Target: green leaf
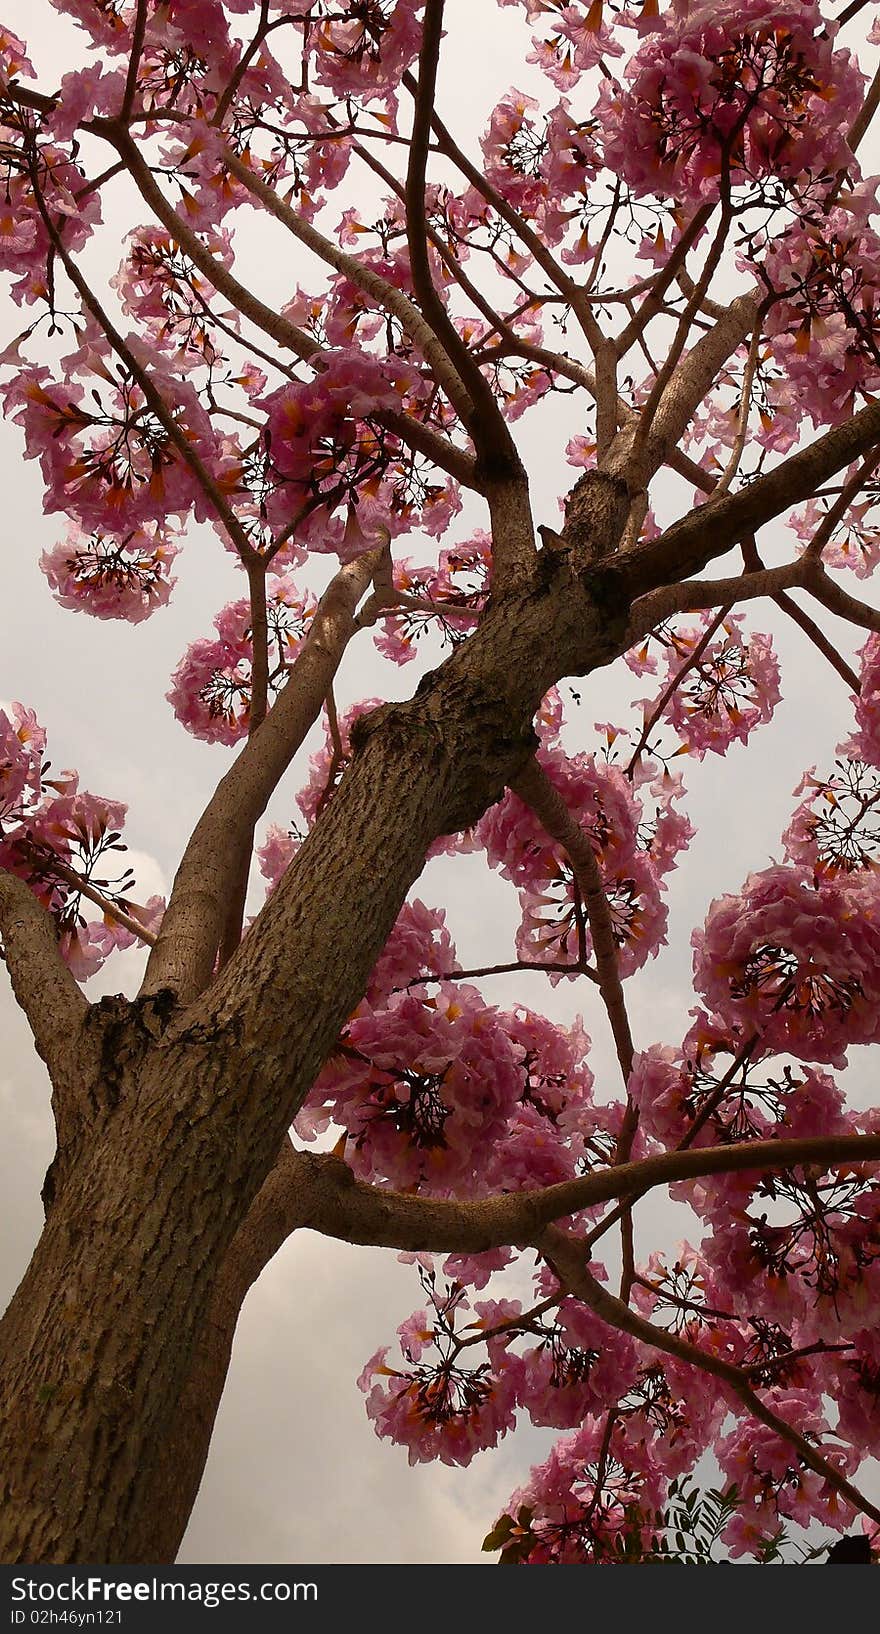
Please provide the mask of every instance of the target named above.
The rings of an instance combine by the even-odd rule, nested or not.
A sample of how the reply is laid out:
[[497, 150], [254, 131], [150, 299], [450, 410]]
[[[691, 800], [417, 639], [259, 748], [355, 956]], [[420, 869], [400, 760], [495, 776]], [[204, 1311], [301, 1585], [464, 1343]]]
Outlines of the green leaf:
[[513, 1517], [506, 1513], [501, 1516], [493, 1529], [485, 1538], [481, 1547], [484, 1552], [493, 1552], [497, 1549], [502, 1548], [509, 1540], [515, 1524]]

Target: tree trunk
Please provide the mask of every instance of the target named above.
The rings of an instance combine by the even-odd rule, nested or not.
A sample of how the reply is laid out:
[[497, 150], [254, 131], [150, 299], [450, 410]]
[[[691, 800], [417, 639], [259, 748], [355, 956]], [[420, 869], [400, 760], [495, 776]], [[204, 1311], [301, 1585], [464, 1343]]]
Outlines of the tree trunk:
[[[158, 1452], [171, 1431], [212, 1290], [212, 1271], [225, 1245], [223, 1176], [206, 1166], [197, 1130], [183, 1125], [155, 1145], [136, 1117], [115, 1117], [62, 1185], [32, 1260], [0, 1326], [0, 1557], [6, 1562], [142, 1562], [152, 1558], [149, 1509]], [[133, 1082], [125, 1099], [136, 1098]]]
[[[566, 563], [556, 561], [530, 589], [489, 610], [474, 637], [423, 682], [411, 703], [384, 707], [358, 725], [355, 757], [338, 791], [234, 956], [203, 995], [185, 1008], [161, 990], [117, 1010], [95, 1103], [100, 1112], [71, 1159], [62, 1154], [58, 1187], [38, 1249], [0, 1327], [0, 1559], [18, 1562], [144, 1562], [171, 1548], [181, 1527], [157, 1528], [155, 1512], [183, 1425], [200, 1426], [192, 1497], [214, 1417], [210, 1401], [180, 1417], [188, 1380], [198, 1377], [199, 1344], [212, 1342], [206, 1323], [226, 1253], [275, 1161], [290, 1124], [357, 1001], [433, 838], [471, 824], [517, 774], [535, 747], [531, 720], [546, 689], [562, 673], [584, 673], [612, 659], [625, 643], [626, 608], [603, 606]], [[220, 1399], [226, 1336], [212, 1359], [212, 1391]], [[229, 1339], [238, 1308], [234, 1301], [223, 1317]], [[614, 530], [603, 519], [598, 544]]]

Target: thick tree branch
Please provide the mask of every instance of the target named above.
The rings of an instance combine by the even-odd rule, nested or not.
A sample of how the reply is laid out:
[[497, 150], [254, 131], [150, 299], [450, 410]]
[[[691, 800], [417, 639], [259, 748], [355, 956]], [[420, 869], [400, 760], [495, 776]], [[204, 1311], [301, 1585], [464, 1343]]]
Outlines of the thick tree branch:
[[687, 580], [681, 584], [669, 584], [633, 602], [629, 631], [632, 638], [628, 645], [634, 645], [663, 622], [679, 615], [716, 607], [730, 607], [742, 602], [765, 597], [774, 599], [788, 589], [805, 587], [812, 579], [810, 568], [800, 558], [777, 568], [762, 568], [753, 572], [716, 580]]
[[371, 552], [340, 569], [321, 601], [280, 696], [262, 724], [218, 786], [191, 837], [178, 870], [157, 943], [148, 963], [142, 992], [152, 992], [169, 986], [185, 1000], [202, 991], [210, 977], [228, 906], [229, 869], [318, 714], [349, 640], [355, 632], [355, 610], [371, 581], [380, 553]]
[[637, 442], [638, 446], [647, 441], [655, 429], [656, 412], [675, 375], [690, 334], [692, 323], [710, 286], [723, 252], [732, 219], [728, 186], [725, 190], [725, 197], [718, 226], [699, 279], [680, 316], [666, 357], [656, 376], [640, 414]]
[[880, 404], [873, 403], [741, 490], [708, 507], [697, 508], [665, 531], [657, 540], [639, 546], [617, 565], [623, 581], [635, 596], [698, 571], [789, 508], [809, 498], [823, 482], [880, 442]]
[[828, 610], [856, 626], [875, 632], [880, 632], [880, 611], [859, 601], [848, 594], [820, 568], [818, 573], [811, 575], [807, 588]]
[[[619, 473], [627, 470], [631, 487], [644, 487], [659, 467], [669, 461], [672, 452], [685, 432], [694, 412], [711, 389], [721, 368], [752, 332], [760, 304], [758, 293], [748, 293], [735, 299], [713, 326], [680, 362], [668, 383], [643, 441], [638, 437], [640, 422], [631, 422], [622, 430], [609, 453], [607, 469]], [[633, 464], [633, 450], [637, 442], [641, 444], [637, 462]]]
[[251, 1281], [294, 1230], [306, 1227], [326, 1236], [365, 1246], [381, 1246], [409, 1252], [478, 1253], [502, 1246], [525, 1247], [554, 1222], [599, 1203], [636, 1196], [673, 1182], [744, 1171], [775, 1172], [801, 1164], [849, 1167], [856, 1163], [880, 1161], [880, 1135], [770, 1140], [670, 1152], [608, 1168], [545, 1188], [461, 1201], [398, 1192], [358, 1181], [344, 1160], [330, 1154], [312, 1154], [286, 1146], [249, 1215], [246, 1273]]
[[69, 1065], [80, 1029], [89, 1009], [88, 1003], [60, 955], [54, 922], [23, 880], [4, 870], [0, 870], [0, 933], [15, 997], [29, 1024], [37, 1050], [54, 1079], [60, 1067]]

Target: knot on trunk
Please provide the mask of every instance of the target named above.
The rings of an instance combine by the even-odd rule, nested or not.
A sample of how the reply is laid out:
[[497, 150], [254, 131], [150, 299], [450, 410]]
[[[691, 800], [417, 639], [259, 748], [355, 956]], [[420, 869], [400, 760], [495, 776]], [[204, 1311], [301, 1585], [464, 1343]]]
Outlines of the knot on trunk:
[[85, 1026], [98, 1042], [99, 1070], [92, 1100], [97, 1114], [114, 1111], [121, 1097], [123, 1082], [133, 1069], [139, 1067], [148, 1051], [164, 1033], [175, 1010], [177, 1002], [176, 994], [168, 988], [131, 1001], [120, 995], [105, 995], [91, 1008]]
[[59, 1146], [44, 1178], [41, 1197], [47, 1217], [69, 1175], [75, 1170], [82, 1152], [120, 1105], [126, 1083], [135, 1084], [140, 1068], [150, 1048], [163, 1034], [177, 1005], [176, 993], [164, 989], [132, 1001], [121, 995], [107, 995], [91, 1006], [84, 1019], [82, 1071], [85, 1091], [70, 1105], [66, 1098], [52, 1097]]
[[573, 560], [580, 566], [587, 566], [616, 550], [628, 518], [631, 499], [629, 486], [624, 477], [604, 472], [592, 470], [585, 473], [570, 490], [565, 502], [565, 523], [562, 537], [571, 550]]

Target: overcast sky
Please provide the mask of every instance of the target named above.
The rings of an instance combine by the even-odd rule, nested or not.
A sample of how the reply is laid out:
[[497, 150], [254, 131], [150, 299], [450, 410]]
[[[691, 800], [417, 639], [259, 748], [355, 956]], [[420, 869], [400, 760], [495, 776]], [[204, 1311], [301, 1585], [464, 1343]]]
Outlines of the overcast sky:
[[[301, 1232], [271, 1264], [245, 1305], [205, 1479], [180, 1556], [189, 1563], [466, 1562], [480, 1559], [479, 1543], [512, 1489], [550, 1446], [553, 1434], [524, 1429], [462, 1471], [438, 1465], [409, 1468], [403, 1451], [375, 1438], [354, 1381], [364, 1362], [420, 1301], [416, 1276], [388, 1253], [349, 1248]], [[141, 897], [167, 889], [191, 826], [229, 760], [229, 751], [194, 741], [178, 726], [164, 697], [170, 674], [188, 641], [208, 633], [216, 609], [244, 591], [227, 554], [208, 530], [193, 528], [180, 562], [173, 605], [140, 627], [99, 623], [57, 608], [38, 566], [40, 552], [59, 538], [64, 519], [44, 516], [38, 468], [23, 461], [20, 432], [1, 425], [4, 635], [0, 647], [0, 700], [19, 699], [38, 711], [54, 766], [76, 765], [84, 788], [129, 802], [128, 826]], [[681, 1041], [692, 1002], [689, 937], [711, 900], [781, 853], [779, 838], [792, 809], [791, 792], [808, 764], [826, 765], [854, 722], [845, 686], [814, 654], [799, 631], [764, 608], [748, 615], [751, 626], [776, 632], [785, 697], [771, 726], [721, 760], [687, 764], [689, 811], [701, 833], [669, 887], [669, 947], [628, 985], [636, 1045]], [[0, 1309], [14, 1292], [42, 1224], [39, 1188], [54, 1148], [46, 1077], [0, 974], [0, 1191], [5, 1217], [0, 1245]], [[467, 37], [451, 40], [440, 75], [440, 107], [457, 131], [473, 139], [499, 95], [512, 84], [528, 90], [534, 72], [523, 65], [525, 31], [516, 12], [498, 11], [494, 0], [469, 0]], [[463, 964], [509, 959], [517, 917], [515, 895], [477, 856], [429, 864], [413, 894], [446, 908]], [[521, 427], [538, 520], [558, 524], [558, 497], [571, 483], [563, 446], [582, 426], [577, 401], [563, 396]], [[540, 994], [536, 978], [526, 974], [484, 984], [489, 1003], [531, 1002], [562, 1021], [582, 1010], [594, 1043], [596, 1080], [616, 1093], [613, 1062], [594, 988], [567, 984]], [[26, 39], [48, 90], [78, 57], [80, 35], [43, 0], [5, 0], [3, 21]], [[388, 667], [363, 636], [347, 657], [339, 688], [342, 705], [361, 696], [409, 696], [419, 672]], [[601, 672], [582, 685], [569, 746], [594, 747], [593, 722], [624, 719], [632, 679]], [[255, 236], [243, 259], [265, 298], [283, 303], [298, 283], [320, 287], [314, 267], [289, 255], [270, 256]], [[122, 234], [142, 219], [122, 187], [105, 195], [105, 227], [87, 254], [92, 276], [103, 282], [116, 270]], [[700, 1229], [684, 1211], [654, 1203], [638, 1211], [638, 1256]], [[88, 989], [135, 992], [142, 960], [132, 952], [118, 957]], [[270, 818], [289, 821], [308, 748], [271, 804]], [[846, 1086], [861, 1101], [871, 1088], [864, 1052], [855, 1051]], [[20, 310], [0, 302], [0, 349], [24, 326]], [[829, 617], [825, 622], [848, 654], [857, 643]], [[324, 584], [331, 564], [320, 562], [311, 582]], [[473, 508], [466, 521], [486, 520]]]

